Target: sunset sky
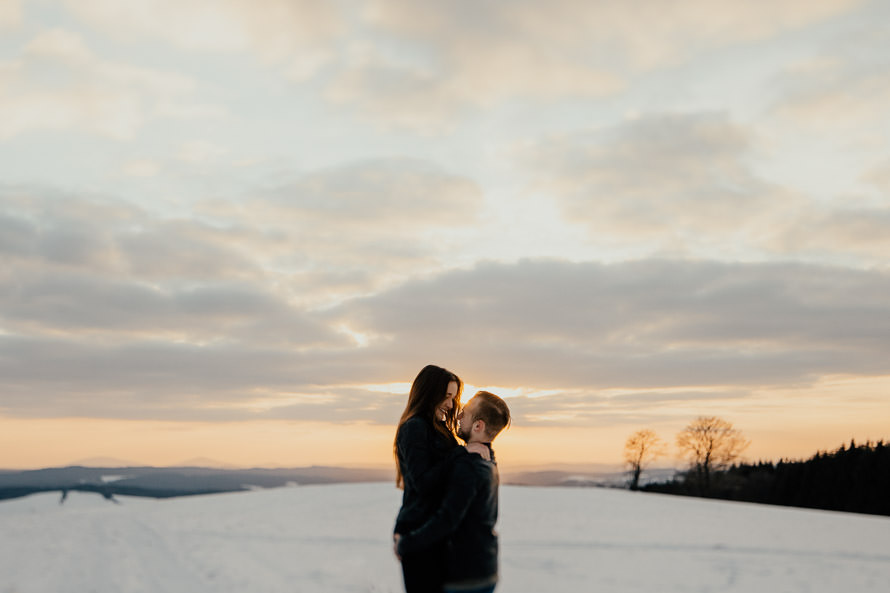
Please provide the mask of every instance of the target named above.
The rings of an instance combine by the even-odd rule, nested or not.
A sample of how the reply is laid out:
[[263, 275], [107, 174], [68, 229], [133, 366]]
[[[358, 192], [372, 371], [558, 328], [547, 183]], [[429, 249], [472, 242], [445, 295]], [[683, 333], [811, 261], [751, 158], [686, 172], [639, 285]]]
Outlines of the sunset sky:
[[620, 463], [624, 440], [639, 428], [652, 428], [668, 443], [696, 415], [722, 416], [752, 440], [747, 459], [802, 457], [849, 442], [890, 436], [890, 1], [829, 0], [433, 1], [196, 0], [0, 0], [0, 469], [54, 466], [99, 457], [160, 466], [203, 457], [234, 465], [391, 464], [394, 430], [413, 377], [428, 362], [449, 367], [469, 384], [506, 396], [515, 424], [496, 443], [501, 464]]

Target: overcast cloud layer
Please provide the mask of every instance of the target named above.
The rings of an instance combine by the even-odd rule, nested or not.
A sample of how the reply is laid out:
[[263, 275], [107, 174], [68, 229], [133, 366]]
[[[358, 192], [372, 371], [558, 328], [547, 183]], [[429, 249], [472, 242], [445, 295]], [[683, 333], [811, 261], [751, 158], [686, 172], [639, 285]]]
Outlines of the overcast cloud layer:
[[451, 367], [474, 385], [513, 388], [517, 421], [532, 426], [636, 422], [674, 404], [729, 402], [741, 409], [754, 391], [806, 388], [827, 376], [886, 376], [890, 334], [890, 8], [881, 0], [787, 0], [763, 7], [735, 2], [414, 2], [141, 2], [0, 0], [0, 416], [33, 418], [70, 417], [229, 421], [268, 418], [392, 424], [406, 395], [385, 385], [407, 382], [430, 361]]

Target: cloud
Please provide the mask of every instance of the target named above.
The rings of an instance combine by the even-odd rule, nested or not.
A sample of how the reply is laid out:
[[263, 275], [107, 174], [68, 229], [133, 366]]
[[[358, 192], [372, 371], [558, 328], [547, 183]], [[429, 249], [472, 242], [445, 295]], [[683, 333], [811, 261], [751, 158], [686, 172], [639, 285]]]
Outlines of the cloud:
[[[890, 33], [884, 24], [890, 19], [890, 5], [873, 1], [851, 22], [832, 30], [809, 55], [790, 65], [770, 81], [771, 101], [763, 117], [762, 126], [769, 135], [774, 161], [780, 162], [788, 160], [809, 180], [815, 180], [814, 191], [822, 191], [824, 198], [847, 202], [839, 216], [838, 225], [850, 229], [852, 216], [867, 216], [872, 208], [884, 209], [889, 205], [882, 187], [880, 171], [890, 153], [890, 144], [887, 140], [890, 122], [885, 106], [890, 102], [890, 60], [885, 49], [890, 41]], [[872, 245], [871, 258], [866, 254], [865, 261], [888, 260], [878, 252], [887, 252], [879, 240]], [[858, 207], [850, 201], [860, 203], [871, 201], [858, 215], [848, 211]], [[818, 212], [808, 216], [818, 225], [828, 217]], [[862, 252], [861, 241], [853, 240], [848, 251]], [[835, 189], [836, 196], [826, 196], [823, 187]], [[860, 224], [869, 236], [874, 225]], [[794, 155], [793, 161], [784, 155]]]
[[253, 398], [266, 396], [267, 389], [279, 396], [303, 385], [326, 380], [325, 366], [297, 352], [274, 348], [251, 347], [242, 343], [203, 345], [135, 339], [123, 344], [105, 344], [82, 340], [0, 336], [4, 390], [3, 408], [8, 415], [148, 418], [227, 419], [250, 417], [247, 406]]
[[[566, 221], [586, 226], [590, 233], [590, 241], [608, 247], [620, 246], [644, 255], [663, 254], [726, 259], [762, 259], [777, 256], [840, 262], [859, 266], [888, 264], [887, 238], [890, 234], [890, 203], [880, 200], [856, 204], [844, 199], [829, 203], [813, 199], [796, 190], [770, 182], [754, 169], [762, 138], [754, 129], [734, 122], [724, 113], [676, 113], [644, 115], [610, 127], [544, 138], [517, 151], [518, 163], [530, 177], [529, 191], [556, 199]], [[881, 184], [881, 167], [876, 167], [865, 176], [866, 181]]]
[[289, 182], [248, 192], [237, 199], [197, 201], [192, 212], [186, 209], [174, 217], [116, 198], [53, 192], [38, 188], [0, 188], [5, 213], [0, 224], [7, 229], [0, 250], [16, 256], [30, 271], [41, 265], [55, 274], [55, 266], [70, 266], [91, 274], [112, 274], [152, 285], [199, 283], [268, 282], [269, 278], [291, 299], [329, 304], [351, 294], [366, 294], [373, 288], [391, 284], [397, 279], [438, 269], [451, 248], [453, 230], [473, 225], [484, 198], [478, 185], [470, 179], [447, 172], [429, 162], [413, 159], [381, 159], [343, 164], [334, 168], [292, 174]]
[[593, 389], [785, 384], [798, 383], [828, 373], [881, 373], [884, 352], [890, 344], [890, 329], [885, 322], [885, 298], [890, 282], [887, 274], [799, 264], [739, 264], [653, 260], [610, 265], [527, 260], [516, 264], [483, 264], [469, 270], [449, 273], [425, 282], [413, 282], [385, 293], [344, 304], [333, 316], [357, 331], [380, 337], [367, 348], [366, 356], [400, 358], [416, 352], [474, 378], [475, 384], [518, 385], [542, 389]]
[[118, 342], [136, 339], [152, 339], [201, 344], [206, 343], [242, 341], [288, 348], [330, 343], [347, 343], [346, 339], [307, 317], [305, 313], [290, 306], [285, 300], [264, 288], [256, 288], [241, 284], [197, 284], [190, 287], [146, 285], [132, 280], [105, 280], [90, 274], [57, 271], [51, 275], [40, 273], [30, 274], [18, 267], [13, 287], [2, 299], [4, 327], [10, 331], [33, 335], [81, 336], [85, 338]]
[[839, 135], [831, 137], [834, 143], [842, 142], [861, 136], [862, 128], [874, 127], [874, 122], [886, 120], [884, 106], [890, 97], [890, 83], [886, 74], [890, 69], [890, 59], [884, 49], [890, 41], [890, 34], [884, 24], [890, 16], [890, 10], [885, 3], [875, 2], [868, 4], [854, 25], [840, 29], [818, 47], [814, 54], [791, 65], [771, 82], [776, 92], [770, 114], [781, 121], [805, 128], [815, 126], [823, 135], [829, 130]]
[[857, 265], [879, 266], [886, 267], [890, 261], [890, 207], [849, 207], [824, 208], [813, 207], [810, 211], [802, 213], [787, 224], [777, 236], [773, 245], [775, 251], [827, 260], [847, 261]]
[[3, 188], [0, 193], [5, 215], [0, 218], [0, 248], [5, 262], [0, 277], [9, 290], [0, 295], [2, 328], [23, 336], [81, 334], [115, 342], [126, 341], [130, 334], [146, 339], [154, 337], [191, 342], [206, 342], [257, 333], [270, 342], [291, 342], [291, 336], [300, 335], [311, 344], [320, 334], [316, 327], [288, 305], [287, 298], [258, 282], [264, 275], [263, 269], [237, 242], [240, 236], [190, 220], [169, 220], [126, 202], [45, 191]]
[[534, 178], [533, 190], [556, 197], [567, 219], [587, 225], [596, 236], [651, 243], [663, 249], [687, 249], [716, 243], [752, 245], [773, 221], [800, 207], [800, 198], [759, 178], [746, 162], [751, 143], [751, 133], [722, 113], [690, 113], [686, 114], [653, 114], [592, 131], [555, 136], [531, 145], [521, 157], [521, 162]]
[[213, 228], [193, 220], [171, 221], [127, 204], [74, 195], [54, 195], [18, 189], [0, 193], [4, 214], [0, 219], [0, 249], [4, 263], [0, 273], [0, 346], [0, 388], [4, 413], [29, 416], [138, 417], [237, 419], [251, 412], [243, 405], [261, 397], [277, 397], [296, 386], [309, 386], [326, 375], [326, 351], [353, 347], [353, 340], [291, 303], [290, 288], [269, 280], [267, 271], [237, 244], [249, 235]]
[[22, 23], [22, 6], [20, 0], [0, 0], [0, 29], [11, 29], [16, 28]]
[[52, 29], [41, 32], [27, 43], [16, 58], [0, 61], [0, 76], [5, 84], [0, 87], [0, 139], [8, 139], [26, 131], [46, 129], [55, 130], [77, 129], [119, 140], [132, 139], [147, 122], [156, 117], [175, 117], [179, 115], [215, 117], [223, 113], [221, 108], [199, 103], [193, 98], [199, 87], [194, 80], [181, 74], [134, 66], [98, 57], [79, 33], [61, 29]]
[[819, 123], [821, 127], [826, 125], [834, 129], [843, 129], [852, 126], [869, 126], [883, 115], [882, 107], [890, 96], [890, 83], [885, 79], [890, 63], [884, 64], [872, 71], [863, 71], [841, 61], [831, 60], [800, 65], [797, 71], [786, 73], [785, 86], [790, 88], [774, 107], [775, 115], [804, 127]]
[[678, 408], [686, 412], [686, 408], [693, 407], [712, 406], [716, 403], [742, 405], [749, 404], [753, 392], [743, 389], [656, 390], [626, 391], [617, 392], [592, 388], [533, 397], [527, 396], [508, 397], [514, 424], [524, 426], [564, 426], [609, 427], [618, 424], [646, 424], [663, 420]]
[[[231, 420], [246, 418], [297, 418], [352, 422], [391, 422], [404, 404], [404, 394], [367, 390], [367, 385], [410, 379], [423, 364], [434, 362], [451, 368], [475, 385], [523, 387], [514, 404], [524, 423], [547, 425], [611, 420], [636, 421], [680, 401], [689, 407], [742, 400], [767, 388], [800, 388], [828, 375], [878, 375], [886, 372], [886, 352], [890, 346], [887, 273], [800, 264], [754, 264], [653, 260], [608, 265], [537, 259], [510, 264], [491, 263], [412, 280], [369, 297], [350, 299], [329, 310], [310, 310], [294, 304], [269, 284], [207, 283], [153, 287], [131, 279], [91, 277], [85, 270], [49, 275], [18, 268], [4, 274], [0, 324], [0, 380], [5, 415], [61, 415]], [[344, 329], [367, 336], [364, 344], [357, 344]]]
[[137, 159], [128, 161], [122, 165], [122, 174], [133, 177], [153, 177], [157, 175], [161, 167], [154, 161], [147, 159]]
[[200, 0], [184, 3], [171, 0], [137, 0], [123, 5], [112, 0], [70, 0], [65, 2], [69, 10], [82, 21], [118, 39], [129, 40], [144, 38], [160, 39], [178, 48], [191, 51], [217, 53], [252, 52], [265, 61], [282, 64], [291, 76], [301, 80], [313, 74], [328, 61], [329, 50], [324, 45], [333, 42], [343, 33], [346, 18], [334, 4], [320, 0], [228, 0], [222, 1]]
[[201, 214], [209, 220], [238, 222], [262, 233], [264, 245], [258, 256], [269, 267], [291, 275], [291, 281], [301, 298], [318, 303], [319, 297], [330, 302], [358, 293], [367, 293], [412, 275], [429, 273], [440, 268], [451, 247], [449, 236], [453, 231], [473, 224], [481, 208], [484, 197], [481, 189], [473, 180], [443, 170], [434, 164], [416, 159], [377, 159], [355, 162], [294, 176], [292, 181], [254, 193], [237, 201], [209, 201], [201, 205]]
[[387, 122], [403, 127], [434, 131], [468, 108], [489, 108], [498, 103], [513, 98], [552, 100], [571, 94], [586, 96], [601, 96], [611, 94], [622, 88], [624, 83], [619, 76], [610, 72], [592, 69], [580, 64], [553, 58], [536, 47], [511, 39], [492, 39], [479, 32], [481, 37], [472, 37], [473, 31], [467, 30], [457, 45], [462, 51], [446, 54], [451, 48], [432, 48], [433, 58], [423, 58], [432, 51], [424, 47], [408, 50], [408, 54], [418, 54], [420, 59], [405, 58], [401, 50], [373, 44], [354, 45], [351, 54], [337, 74], [326, 95], [335, 103], [353, 106], [362, 114], [378, 122]]
[[890, 158], [889, 158], [863, 174], [863, 180], [872, 185], [879, 190], [882, 196], [881, 204], [890, 205]]
[[429, 240], [467, 223], [479, 207], [481, 197], [477, 185], [422, 161], [382, 161], [359, 163], [295, 176], [292, 183], [256, 192], [245, 203], [204, 202], [203, 210], [173, 216], [117, 198], [24, 187], [0, 187], [0, 250], [5, 264], [0, 271], [0, 327], [4, 404], [10, 414], [41, 412], [90, 414], [174, 415], [173, 393], [185, 396], [181, 414], [219, 419], [244, 413], [280, 415], [303, 413], [287, 393], [317, 393], [318, 386], [384, 381], [391, 365], [379, 364], [372, 368], [350, 353], [362, 350], [347, 327], [319, 318], [314, 308], [411, 275], [422, 276], [436, 271], [442, 248]]
[[291, 185], [277, 189], [267, 196], [267, 204], [301, 217], [335, 219], [350, 224], [365, 224], [370, 220], [384, 220], [407, 226], [419, 223], [434, 226], [458, 225], [464, 223], [478, 211], [481, 195], [480, 188], [471, 181], [460, 176], [448, 173], [427, 162], [408, 158], [402, 159], [382, 159], [355, 163], [307, 174]]
[[9, 256], [16, 256], [9, 263], [38, 260], [53, 265], [69, 265], [89, 267], [102, 271], [112, 270], [117, 257], [111, 244], [108, 229], [131, 220], [138, 215], [139, 209], [122, 202], [113, 203], [101, 200], [78, 199], [68, 194], [51, 191], [38, 194], [23, 188], [0, 187], [0, 201], [5, 213], [1, 224], [11, 231], [0, 244], [0, 248]]
[[132, 276], [144, 281], [154, 282], [166, 280], [197, 282], [248, 276], [257, 273], [248, 260], [226, 242], [229, 238], [225, 231], [210, 227], [195, 220], [170, 220], [121, 199], [59, 192], [36, 188], [0, 188], [0, 200], [6, 213], [1, 223], [12, 231], [0, 245], [7, 254], [17, 256], [9, 263], [23, 265], [30, 271], [44, 269], [53, 274], [60, 268], [99, 275], [110, 274]]
[[[693, 55], [740, 43], [761, 42], [779, 34], [836, 16], [861, 4], [861, 0], [786, 1], [776, 5], [769, 19], [764, 19], [759, 6], [728, 1], [680, 0], [667, 4], [654, 0], [626, 4], [592, 5], [581, 0], [562, 0], [549, 5], [547, 18], [541, 18], [537, 4], [531, 0], [520, 4], [517, 14], [508, 17], [535, 32], [537, 40], [563, 44], [588, 45], [595, 43], [601, 47], [617, 50], [624, 66], [635, 70], [650, 69], [687, 60]], [[514, 12], [503, 8], [504, 13]]]
[[363, 15], [369, 31], [343, 60], [344, 65], [330, 89], [331, 100], [351, 105], [373, 119], [421, 129], [435, 130], [466, 109], [484, 109], [508, 101], [552, 101], [572, 97], [600, 98], [623, 90], [637, 74], [688, 60], [695, 56], [734, 44], [758, 42], [785, 31], [798, 28], [836, 15], [859, 4], [855, 0], [796, 1], [777, 4], [769, 19], [764, 19], [761, 8], [743, 3], [691, 0], [676, 2], [592, 3], [569, 0], [549, 2], [544, 16], [539, 2], [484, 3], [463, 1], [434, 4], [404, 0], [379, 0], [369, 4]]
[[187, 163], [196, 164], [218, 159], [226, 153], [226, 148], [211, 142], [200, 140], [193, 140], [185, 143], [180, 147], [177, 156], [178, 159]]
[[756, 42], [836, 16], [859, 5], [859, 0], [786, 1], [774, 7], [768, 20], [759, 8], [729, 1], [718, 6], [698, 0], [683, 0], [667, 6], [660, 1], [593, 5], [573, 0], [549, 2], [546, 18], [541, 18], [539, 2], [524, 0], [507, 4], [458, 1], [438, 3], [377, 0], [349, 16], [342, 6], [317, 0], [279, 0], [176, 3], [170, 0], [129, 2], [126, 7], [108, 0], [68, 1], [66, 7], [78, 20], [117, 39], [133, 43], [158, 40], [187, 51], [217, 53], [249, 53], [278, 69], [282, 76], [302, 85], [315, 77], [327, 86], [326, 97], [383, 125], [392, 124], [427, 131], [442, 131], [458, 115], [512, 101], [552, 102], [574, 97], [599, 98], [623, 91], [638, 74], [679, 63], [732, 44]]

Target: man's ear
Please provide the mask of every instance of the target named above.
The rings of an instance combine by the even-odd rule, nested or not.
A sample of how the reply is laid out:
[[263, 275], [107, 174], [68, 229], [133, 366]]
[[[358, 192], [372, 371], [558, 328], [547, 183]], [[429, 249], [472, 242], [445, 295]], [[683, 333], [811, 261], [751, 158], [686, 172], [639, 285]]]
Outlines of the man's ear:
[[484, 420], [478, 419], [476, 420], [475, 420], [472, 427], [473, 431], [485, 432], [486, 430], [486, 425]]

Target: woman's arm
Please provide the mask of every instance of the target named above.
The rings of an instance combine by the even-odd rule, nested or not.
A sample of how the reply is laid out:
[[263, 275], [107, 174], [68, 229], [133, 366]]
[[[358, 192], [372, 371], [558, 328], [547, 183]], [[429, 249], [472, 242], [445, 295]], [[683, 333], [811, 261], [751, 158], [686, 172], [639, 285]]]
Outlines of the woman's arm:
[[479, 477], [473, 469], [472, 464], [465, 461], [457, 461], [453, 466], [448, 482], [447, 490], [442, 502], [434, 515], [421, 526], [407, 534], [400, 534], [395, 539], [394, 543], [397, 556], [401, 557], [407, 554], [423, 550], [450, 536], [458, 529], [479, 489]]
[[463, 448], [455, 446], [444, 458], [433, 449], [430, 431], [435, 430], [422, 420], [418, 418], [412, 418], [405, 422], [399, 429], [397, 440], [397, 446], [401, 461], [401, 470], [406, 487], [410, 487], [424, 497], [439, 493], [443, 490], [452, 459], [460, 454]]

